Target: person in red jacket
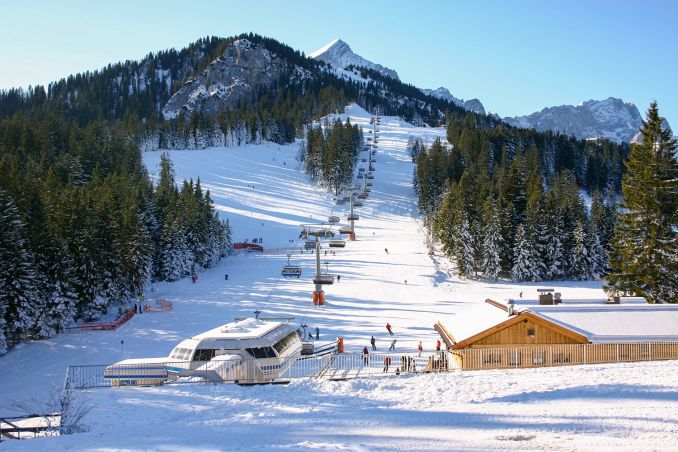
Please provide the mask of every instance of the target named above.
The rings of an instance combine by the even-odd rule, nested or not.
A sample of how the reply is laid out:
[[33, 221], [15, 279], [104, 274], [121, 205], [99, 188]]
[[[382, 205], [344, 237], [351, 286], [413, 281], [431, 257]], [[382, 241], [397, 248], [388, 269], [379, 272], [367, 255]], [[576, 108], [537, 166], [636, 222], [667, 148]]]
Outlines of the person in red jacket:
[[365, 346], [362, 352], [363, 354], [363, 356], [364, 364], [367, 365], [369, 364], [369, 352], [367, 347]]
[[436, 346], [436, 350], [438, 353], [441, 349], [441, 344], [440, 340], [437, 340]]
[[388, 332], [392, 337], [395, 334], [392, 332], [392, 328], [389, 322], [388, 324], [387, 322], [386, 327], [386, 328]]
[[386, 357], [384, 360], [384, 373], [387, 373], [389, 369], [390, 363], [391, 365], [391, 361], [390, 357]]
[[421, 357], [423, 349], [423, 346], [421, 340], [418, 345], [418, 356]]

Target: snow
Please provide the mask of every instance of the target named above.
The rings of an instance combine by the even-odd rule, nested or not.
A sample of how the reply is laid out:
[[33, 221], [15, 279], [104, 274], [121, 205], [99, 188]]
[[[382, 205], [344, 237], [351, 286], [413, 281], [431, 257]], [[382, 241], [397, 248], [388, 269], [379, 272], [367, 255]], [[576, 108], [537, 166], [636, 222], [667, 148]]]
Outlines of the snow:
[[584, 335], [593, 343], [634, 342], [657, 341], [678, 341], [678, 306], [672, 305], [575, 305], [535, 306], [528, 309], [541, 317]]
[[[169, 152], [178, 179], [199, 177], [203, 189], [209, 189], [217, 211], [230, 222], [235, 242], [260, 237], [269, 253], [232, 255], [201, 275], [194, 285], [189, 278], [161, 284], [144, 294], [148, 303], [160, 297], [173, 303], [173, 312], [138, 314], [116, 331], [72, 331], [48, 340], [22, 343], [0, 359], [0, 415], [12, 415], [12, 401], [45, 400], [51, 389], [62, 386], [67, 365], [108, 364], [127, 359], [166, 355], [182, 340], [261, 310], [263, 317], [292, 317], [320, 330], [321, 342], [344, 336], [346, 352], [359, 352], [373, 334], [381, 351], [390, 341], [384, 327], [389, 321], [397, 337], [398, 351], [415, 351], [420, 339], [429, 354], [439, 337], [433, 329], [435, 321], [457, 321], [488, 298], [501, 299], [536, 296], [536, 288], [547, 285], [571, 299], [598, 300], [604, 297], [600, 281], [519, 283], [460, 280], [446, 258], [428, 255], [411, 185], [414, 166], [406, 148], [409, 136], [420, 136], [428, 145], [437, 137], [445, 138], [445, 129], [412, 127], [395, 117], [383, 117], [381, 123], [374, 186], [356, 224], [357, 240], [321, 258], [331, 273], [341, 275], [341, 281], [325, 288], [327, 305], [317, 309], [311, 302], [314, 255], [295, 252], [289, 261], [304, 267], [301, 279], [282, 279], [279, 271], [287, 262], [287, 249], [299, 243], [300, 224], [326, 221], [331, 213], [345, 219], [349, 206], [335, 206], [331, 195], [316, 187], [299, 169], [298, 145], [281, 146], [269, 143], [241, 147]], [[286, 386], [241, 387], [233, 385], [187, 384], [148, 388], [103, 389], [77, 392], [94, 407], [85, 420], [90, 432], [60, 437], [3, 443], [3, 450], [104, 450], [345, 449], [352, 450], [553, 449], [583, 449], [671, 450], [678, 435], [678, 361], [591, 366], [378, 377], [340, 382], [321, 380], [296, 380]], [[369, 129], [369, 114], [353, 105], [341, 116]], [[161, 152], [144, 153], [144, 161], [153, 177], [157, 177]]]

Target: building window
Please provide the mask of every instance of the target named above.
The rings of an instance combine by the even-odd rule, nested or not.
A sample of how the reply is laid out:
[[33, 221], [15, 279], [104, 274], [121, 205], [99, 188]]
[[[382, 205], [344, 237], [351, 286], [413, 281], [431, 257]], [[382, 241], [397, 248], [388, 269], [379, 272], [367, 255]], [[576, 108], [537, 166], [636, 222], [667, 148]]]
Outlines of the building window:
[[528, 328], [527, 332], [527, 336], [531, 338], [534, 338], [535, 336], [535, 329], [533, 328]]
[[570, 354], [568, 353], [554, 353], [553, 356], [553, 363], [570, 363], [571, 361]]
[[543, 351], [535, 351], [533, 354], [533, 364], [536, 365], [541, 365], [545, 364], [545, 355]]
[[482, 363], [487, 364], [501, 364], [501, 354], [497, 353], [495, 354], [491, 353], [484, 354]]

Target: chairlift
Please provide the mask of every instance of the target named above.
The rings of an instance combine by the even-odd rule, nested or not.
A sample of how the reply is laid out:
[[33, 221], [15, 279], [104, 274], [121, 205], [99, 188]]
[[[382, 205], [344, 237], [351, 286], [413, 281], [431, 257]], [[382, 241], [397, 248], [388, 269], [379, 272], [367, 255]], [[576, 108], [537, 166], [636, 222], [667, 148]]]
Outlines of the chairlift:
[[[354, 221], [359, 220], [359, 215], [355, 213], [347, 215], [347, 220], [350, 221]], [[355, 204], [358, 201], [354, 201], [354, 206]]]
[[338, 239], [334, 239], [329, 241], [329, 247], [332, 248], [343, 248], [346, 246], [346, 242], [344, 240]]
[[291, 265], [289, 261], [291, 254], [287, 255], [288, 260], [287, 265], [284, 265], [281, 270], [281, 275], [284, 277], [289, 277], [289, 278], [293, 277], [300, 278], [302, 271], [301, 266], [297, 265]]
[[362, 200], [358, 199], [356, 200], [354, 200], [353, 205], [356, 207], [362, 207], [364, 205]]
[[370, 173], [375, 171], [375, 168], [372, 166], [370, 166], [369, 169], [368, 177], [369, 179], [369, 175], [371, 175]]
[[361, 174], [360, 172], [357, 176], [357, 179], [363, 179], [365, 175], [365, 174], [361, 172]]
[[314, 241], [309, 240], [304, 243], [304, 249], [309, 250], [314, 250], [316, 247], [316, 242]]
[[365, 169], [366, 168], [363, 167], [359, 168], [359, 172], [361, 172], [361, 173], [365, 171]]
[[330, 215], [328, 218], [328, 223], [333, 224], [339, 223], [340, 219], [338, 216], [334, 215]]
[[334, 282], [334, 274], [323, 273], [322, 274], [314, 276], [313, 282], [314, 284], [327, 285], [332, 285]]
[[339, 233], [342, 234], [348, 234], [352, 233], [352, 230], [350, 226], [343, 226], [339, 229]]
[[367, 188], [368, 187], [372, 187], [373, 185], [373, 183], [369, 181], [366, 183]]
[[363, 192], [357, 195], [358, 200], [359, 199], [366, 199], [368, 196], [368, 194], [364, 192]]
[[362, 158], [361, 161], [361, 162], [365, 163], [363, 162], [367, 162], [367, 159], [366, 158]]
[[369, 174], [366, 176], [368, 180], [372, 180], [374, 179], [374, 175], [373, 174]]

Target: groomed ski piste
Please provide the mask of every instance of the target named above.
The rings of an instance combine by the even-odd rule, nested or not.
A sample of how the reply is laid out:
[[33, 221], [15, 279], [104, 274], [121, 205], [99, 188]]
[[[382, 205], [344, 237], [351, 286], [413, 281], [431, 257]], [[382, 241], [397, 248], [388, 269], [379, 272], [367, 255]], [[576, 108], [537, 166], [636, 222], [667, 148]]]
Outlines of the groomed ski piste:
[[[520, 292], [536, 295], [536, 286], [551, 286], [568, 298], [603, 298], [600, 282], [493, 283], [458, 279], [445, 259], [428, 256], [412, 186], [413, 165], [405, 147], [410, 136], [422, 138], [427, 144], [446, 134], [443, 128], [416, 128], [396, 117], [382, 117], [373, 189], [356, 223], [357, 240], [321, 258], [330, 273], [341, 276], [341, 281], [325, 288], [326, 306], [312, 306], [314, 255], [294, 253], [290, 262], [303, 266], [302, 278], [282, 279], [279, 271], [287, 261], [287, 248], [299, 243], [300, 224], [323, 222], [333, 212], [345, 221], [349, 206], [336, 206], [331, 195], [308, 179], [297, 160], [298, 144], [285, 146], [269, 143], [239, 147], [169, 152], [178, 181], [200, 178], [203, 189], [209, 189], [216, 207], [230, 223], [235, 242], [262, 238], [266, 253], [243, 253], [223, 259], [216, 268], [201, 272], [195, 285], [190, 278], [158, 285], [144, 295], [149, 303], [160, 297], [172, 302], [173, 312], [139, 314], [115, 331], [70, 332], [49, 340], [23, 343], [0, 359], [0, 413], [8, 414], [13, 401], [41, 400], [63, 384], [66, 365], [109, 364], [127, 358], [166, 356], [179, 341], [240, 317], [251, 317], [258, 309], [263, 317], [292, 317], [320, 330], [321, 342], [344, 336], [346, 351], [359, 352], [374, 334], [381, 352], [391, 343], [384, 325], [389, 321], [397, 337], [396, 351], [415, 351], [420, 339], [426, 352], [432, 352], [438, 337], [433, 322], [459, 315], [489, 297], [517, 299]], [[102, 388], [76, 392], [92, 409], [83, 422], [89, 431], [72, 435], [2, 443], [3, 450], [185, 450], [197, 451], [266, 449], [425, 450], [483, 449], [556, 450], [674, 450], [678, 432], [678, 361], [529, 369], [455, 372], [445, 374], [389, 375], [342, 381], [299, 379], [284, 385], [242, 387], [230, 384], [187, 384], [152, 387]], [[369, 129], [370, 114], [352, 104], [341, 117]], [[161, 152], [143, 155], [150, 173], [157, 176]]]

